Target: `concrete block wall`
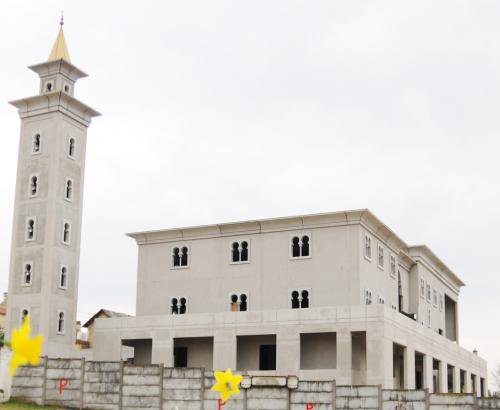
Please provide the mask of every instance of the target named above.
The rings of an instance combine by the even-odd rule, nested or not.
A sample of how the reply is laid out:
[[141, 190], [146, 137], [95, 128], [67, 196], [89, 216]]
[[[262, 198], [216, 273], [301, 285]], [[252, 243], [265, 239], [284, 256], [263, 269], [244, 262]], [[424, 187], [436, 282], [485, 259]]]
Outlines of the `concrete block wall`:
[[[207, 372], [200, 368], [167, 368], [160, 365], [133, 365], [120, 362], [87, 362], [83, 359], [44, 359], [38, 367], [21, 367], [12, 381], [12, 397], [39, 404], [51, 404], [67, 408], [119, 410], [149, 409], [174, 410], [218, 410], [218, 394], [210, 390], [215, 382], [212, 372]], [[337, 386], [335, 381], [300, 381], [294, 376], [284, 377], [244, 376], [240, 395], [232, 398], [230, 402], [223, 410], [346, 410], [365, 409], [388, 410], [473, 410], [500, 409], [500, 398], [478, 398], [470, 394], [430, 394], [425, 390], [384, 390], [379, 386]], [[62, 378], [68, 383], [60, 393], [59, 389]]]

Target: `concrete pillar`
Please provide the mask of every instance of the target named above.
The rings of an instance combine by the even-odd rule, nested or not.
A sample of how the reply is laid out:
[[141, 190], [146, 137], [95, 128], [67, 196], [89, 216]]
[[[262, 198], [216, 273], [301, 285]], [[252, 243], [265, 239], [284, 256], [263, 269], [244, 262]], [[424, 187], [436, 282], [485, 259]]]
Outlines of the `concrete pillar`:
[[434, 392], [433, 381], [433, 359], [431, 355], [425, 354], [423, 357], [423, 387], [424, 389], [428, 389], [429, 393], [433, 393]]
[[439, 393], [447, 393], [448, 391], [448, 363], [442, 360], [439, 363]]
[[384, 337], [383, 328], [380, 328], [367, 330], [367, 382], [368, 385], [376, 385], [381, 384], [384, 389], [394, 389], [393, 364], [393, 342], [391, 339]]
[[300, 352], [301, 348], [300, 343], [300, 333], [294, 328], [283, 328], [277, 333], [276, 340], [276, 357], [276, 370], [278, 374], [289, 375], [297, 375], [300, 369]]
[[470, 371], [466, 371], [465, 376], [465, 393], [472, 393], [472, 386], [471, 377], [471, 373]]
[[160, 331], [162, 332], [157, 332], [153, 335], [152, 344], [152, 353], [151, 360], [152, 364], [159, 364], [163, 363], [167, 367], [174, 367], [174, 341], [169, 331]]
[[404, 389], [415, 389], [415, 352], [414, 348], [407, 346], [404, 350]]
[[476, 394], [477, 397], [480, 397], [481, 393], [480, 388], [480, 377], [478, 373], [475, 378]]
[[453, 369], [453, 393], [460, 393], [461, 391], [460, 368], [456, 366], [454, 366]]
[[337, 385], [352, 385], [352, 336], [351, 332], [349, 328], [342, 328], [337, 331], [336, 335], [337, 351], [337, 376], [336, 381]]
[[214, 334], [213, 368], [215, 370], [224, 370], [228, 368], [233, 370], [237, 369], [237, 340], [235, 331], [230, 329], [219, 329]]

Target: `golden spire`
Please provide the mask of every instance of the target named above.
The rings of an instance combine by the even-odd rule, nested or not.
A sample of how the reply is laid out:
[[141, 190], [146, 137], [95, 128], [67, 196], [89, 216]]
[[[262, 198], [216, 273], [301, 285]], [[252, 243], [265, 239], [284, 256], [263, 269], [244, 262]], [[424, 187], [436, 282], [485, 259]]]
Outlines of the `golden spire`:
[[50, 54], [48, 61], [54, 61], [58, 60], [63, 59], [69, 62], [71, 61], [65, 39], [63, 29], [64, 21], [63, 16], [61, 13], [60, 29], [57, 37]]

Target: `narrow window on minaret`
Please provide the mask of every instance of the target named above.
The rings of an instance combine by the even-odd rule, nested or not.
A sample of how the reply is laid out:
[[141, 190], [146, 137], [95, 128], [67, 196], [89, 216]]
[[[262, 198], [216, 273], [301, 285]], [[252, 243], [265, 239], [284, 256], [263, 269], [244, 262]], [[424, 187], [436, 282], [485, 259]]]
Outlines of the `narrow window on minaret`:
[[32, 284], [32, 263], [26, 263], [24, 264], [23, 281], [23, 285], [28, 286]]
[[69, 140], [68, 145], [68, 155], [70, 158], [74, 158], [75, 154], [75, 140], [72, 136]]
[[63, 289], [67, 289], [67, 267], [62, 265], [60, 273], [59, 287]]
[[37, 133], [33, 136], [32, 153], [34, 154], [39, 153], [41, 150], [41, 135], [38, 133]]
[[25, 322], [24, 321], [29, 314], [29, 309], [25, 308], [24, 307], [21, 311], [21, 315], [20, 320], [21, 318], [21, 324]]
[[73, 181], [70, 179], [66, 179], [65, 195], [65, 199], [69, 201], [72, 201], [73, 197]]
[[31, 178], [30, 179], [29, 196], [32, 197], [36, 197], [38, 193], [39, 187], [39, 179], [37, 175], [33, 175], [29, 177]]
[[59, 312], [58, 315], [57, 334], [64, 334], [65, 330], [65, 316], [64, 312]]
[[27, 241], [31, 241], [35, 240], [36, 229], [35, 220], [34, 218], [28, 218], [26, 222], [26, 229], [25, 240]]
[[63, 231], [62, 240], [64, 244], [69, 244], [70, 242], [70, 224], [67, 222], [65, 222], [63, 227]]

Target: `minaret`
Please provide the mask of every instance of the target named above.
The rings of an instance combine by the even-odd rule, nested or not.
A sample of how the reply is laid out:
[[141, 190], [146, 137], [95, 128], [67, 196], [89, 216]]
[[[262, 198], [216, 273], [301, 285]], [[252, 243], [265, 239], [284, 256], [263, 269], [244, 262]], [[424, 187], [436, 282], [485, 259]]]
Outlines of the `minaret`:
[[40, 86], [38, 95], [10, 102], [18, 109], [21, 125], [15, 198], [7, 313], [7, 332], [20, 325], [24, 315], [30, 314], [33, 332], [44, 336], [43, 354], [52, 357], [66, 357], [75, 355], [76, 317], [84, 176], [87, 130], [92, 118], [100, 114], [74, 97], [75, 82], [87, 75], [71, 63], [63, 31], [63, 21], [61, 17], [61, 27], [47, 62], [28, 67], [40, 76]]

